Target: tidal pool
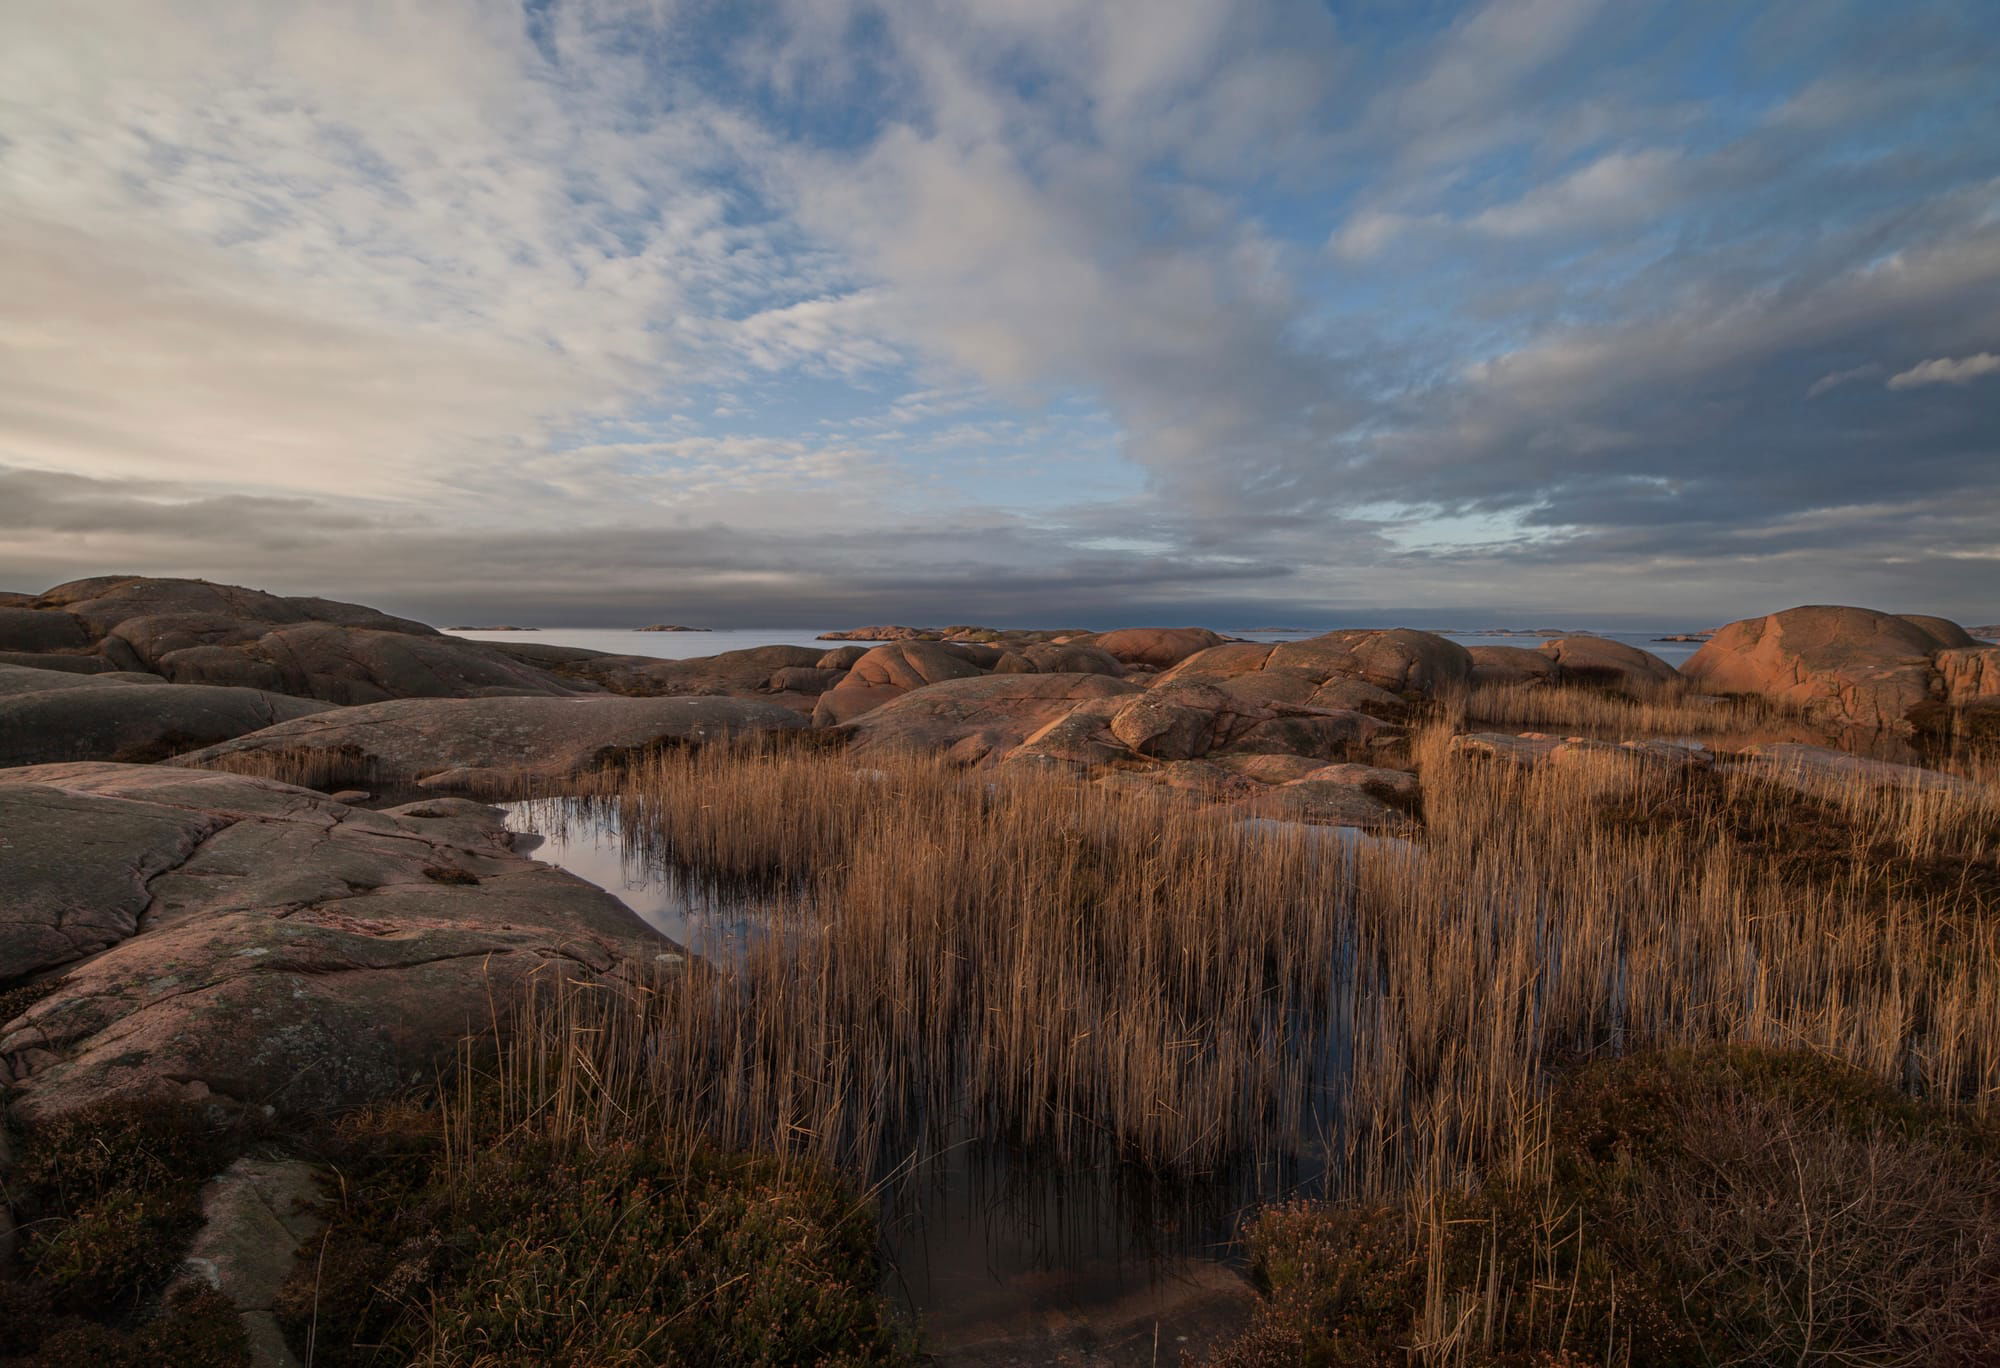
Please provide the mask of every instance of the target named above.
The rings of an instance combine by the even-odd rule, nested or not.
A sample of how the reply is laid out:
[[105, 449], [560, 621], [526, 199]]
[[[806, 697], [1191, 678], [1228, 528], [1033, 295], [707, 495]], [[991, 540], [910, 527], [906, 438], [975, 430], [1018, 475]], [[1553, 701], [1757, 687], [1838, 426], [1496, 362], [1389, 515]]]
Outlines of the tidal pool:
[[[1025, 1149], [979, 1131], [966, 1117], [952, 1116], [879, 1160], [865, 1178], [881, 1202], [886, 1292], [923, 1320], [928, 1343], [960, 1361], [983, 1362], [988, 1353], [1084, 1354], [1100, 1361], [1150, 1362], [1217, 1341], [1239, 1325], [1249, 1305], [1236, 1238], [1242, 1217], [1256, 1205], [1319, 1192], [1325, 1172], [1324, 1144], [1273, 1141], [1269, 1151], [1202, 1175], [1161, 1177], [1106, 1153], [1088, 1160]], [[502, 805], [522, 848], [615, 894], [653, 929], [724, 973], [737, 967], [773, 930], [764, 906], [776, 891], [701, 878], [661, 858], [656, 845], [625, 832], [617, 804], [542, 798]], [[1303, 1100], [1305, 1134], [1323, 1134], [1337, 1111], [1335, 1094], [1347, 1055], [1344, 1013], [1330, 1013], [1326, 1030], [1297, 1047], [1315, 1058], [1318, 1082]], [[1312, 837], [1336, 861], [1369, 836], [1344, 828], [1313, 828]], [[1256, 819], [1245, 826], [1270, 839], [1280, 839], [1294, 824]]]

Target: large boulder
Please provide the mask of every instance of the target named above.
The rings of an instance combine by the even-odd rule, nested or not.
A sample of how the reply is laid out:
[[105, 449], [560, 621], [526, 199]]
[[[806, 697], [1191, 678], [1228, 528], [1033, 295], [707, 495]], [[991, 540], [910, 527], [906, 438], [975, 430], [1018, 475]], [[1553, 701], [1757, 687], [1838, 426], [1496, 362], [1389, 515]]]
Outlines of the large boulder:
[[1669, 663], [1645, 650], [1604, 637], [1581, 635], [1553, 639], [1543, 643], [1538, 650], [1556, 664], [1561, 680], [1596, 685], [1633, 693], [1656, 692], [1663, 687], [1678, 684], [1682, 678]]
[[1980, 643], [1962, 626], [1952, 620], [1931, 615], [1913, 614], [1899, 614], [1900, 619], [1926, 632], [1941, 650], [1974, 647]]
[[1834, 724], [1907, 730], [1911, 713], [1931, 700], [1938, 640], [1931, 629], [1896, 616], [1863, 608], [1819, 605], [1799, 607], [1726, 625], [1681, 667], [1681, 674], [1705, 693], [1756, 695]]
[[1138, 686], [1100, 674], [996, 674], [947, 680], [904, 693], [847, 724], [854, 754], [909, 752], [943, 753], [956, 762], [972, 764], [999, 759], [1047, 726], [1070, 715], [1079, 705], [1139, 693]]
[[593, 696], [572, 698], [407, 699], [336, 710], [276, 726], [186, 754], [175, 763], [245, 772], [311, 775], [324, 782], [413, 781], [456, 769], [514, 778], [557, 778], [587, 772], [653, 749], [806, 727], [798, 712], [764, 700], [702, 697], [640, 698]]
[[1186, 628], [1126, 628], [1098, 634], [1091, 643], [1124, 664], [1139, 665], [1162, 670], [1174, 666], [1191, 655], [1223, 644], [1224, 638], [1206, 628], [1190, 627]]
[[1339, 631], [1299, 641], [1277, 644], [1229, 643], [1191, 654], [1160, 677], [1159, 684], [1193, 678], [1225, 679], [1255, 673], [1281, 672], [1322, 686], [1336, 681], [1357, 680], [1397, 696], [1428, 695], [1470, 682], [1473, 660], [1464, 648], [1435, 634], [1405, 629]]
[[[928, 641], [904, 641], [874, 648], [859, 658], [839, 685], [821, 694], [813, 711], [814, 722], [823, 726], [844, 725], [915, 689], [944, 681], [977, 677], [985, 672], [964, 648]], [[994, 653], [995, 664], [1000, 653]]]
[[1467, 648], [1472, 664], [1471, 682], [1475, 685], [1514, 686], [1533, 686], [1554, 683], [1559, 673], [1557, 662], [1553, 656], [1528, 648], [1500, 645], [1480, 645]]
[[0, 1028], [0, 1076], [18, 1113], [35, 1119], [114, 1099], [183, 1098], [293, 1112], [329, 1112], [434, 1080], [467, 1034], [489, 1030], [534, 980], [590, 982], [639, 971], [679, 956], [606, 891], [512, 853], [499, 812], [454, 798], [372, 813], [272, 781], [162, 767], [89, 764], [0, 771], [11, 849], [0, 870], [0, 980], [64, 970], [47, 994]]
[[166, 684], [105, 683], [105, 676], [66, 675], [50, 671], [8, 671], [13, 680], [0, 675], [0, 690], [24, 674], [43, 674], [70, 686], [0, 694], [0, 767], [78, 760], [156, 761], [180, 752], [329, 711], [328, 704], [251, 689]]

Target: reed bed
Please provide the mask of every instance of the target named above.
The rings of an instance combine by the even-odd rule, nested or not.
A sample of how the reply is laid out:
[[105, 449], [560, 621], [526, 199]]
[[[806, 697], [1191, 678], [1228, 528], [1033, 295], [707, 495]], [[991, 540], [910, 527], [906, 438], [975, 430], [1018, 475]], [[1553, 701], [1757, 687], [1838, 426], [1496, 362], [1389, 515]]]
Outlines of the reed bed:
[[1788, 719], [1766, 702], [1750, 697], [1705, 697], [1684, 686], [1665, 685], [1636, 697], [1583, 686], [1546, 684], [1481, 684], [1446, 702], [1447, 719], [1461, 725], [1545, 728], [1621, 739], [1641, 735], [1659, 735], [1724, 738], [1770, 731]]
[[1233, 814], [1115, 795], [1059, 778], [971, 776], [914, 760], [858, 772], [833, 755], [664, 754], [603, 783], [595, 802], [617, 808], [636, 860], [755, 880], [769, 931], [737, 965], [702, 967], [657, 987], [590, 1038], [607, 1100], [735, 1145], [806, 1154], [873, 1174], [967, 1133], [1191, 1174], [1306, 1152], [1324, 1157], [1333, 1191], [1388, 1192], [1536, 1149], [1534, 1117], [1556, 1063], [1645, 1044], [1760, 1043], [1815, 1050], [1990, 1117], [2000, 1105], [2000, 910], [1992, 900], [2000, 831], [1990, 793], [1885, 794], [1852, 780], [1804, 798], [1752, 772], [1676, 777], [1619, 756], [1535, 771], [1450, 754], [1442, 727], [1415, 739], [1428, 827], [1419, 843], [1331, 841], [1311, 827], [1245, 827]]

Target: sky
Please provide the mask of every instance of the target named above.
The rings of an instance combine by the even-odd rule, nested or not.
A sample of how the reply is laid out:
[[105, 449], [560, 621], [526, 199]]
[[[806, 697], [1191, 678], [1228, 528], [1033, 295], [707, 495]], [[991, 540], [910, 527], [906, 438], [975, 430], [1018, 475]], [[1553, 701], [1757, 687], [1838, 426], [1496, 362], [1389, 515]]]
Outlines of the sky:
[[315, 0], [0, 0], [0, 589], [34, 591], [83, 574], [179, 574], [356, 600], [434, 620], [738, 626], [881, 622], [1704, 626], [1811, 601], [2000, 621], [2000, 12], [1991, 1], [1641, 0]]

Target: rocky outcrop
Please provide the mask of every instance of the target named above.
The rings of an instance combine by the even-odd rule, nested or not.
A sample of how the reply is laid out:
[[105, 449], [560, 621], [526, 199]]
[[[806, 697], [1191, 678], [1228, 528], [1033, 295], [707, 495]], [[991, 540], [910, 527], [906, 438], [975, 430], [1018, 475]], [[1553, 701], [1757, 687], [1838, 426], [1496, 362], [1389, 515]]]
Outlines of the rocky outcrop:
[[77, 581], [51, 589], [27, 605], [0, 609], [0, 649], [46, 653], [51, 669], [71, 660], [96, 659], [113, 669], [151, 672], [177, 683], [254, 688], [348, 705], [401, 697], [462, 697], [502, 694], [553, 696], [574, 692], [573, 686], [482, 643], [446, 636], [425, 625], [358, 605], [316, 598], [286, 597], [206, 581], [113, 576]]
[[1898, 614], [1899, 619], [1926, 633], [1940, 650], [1973, 647], [1979, 644], [1967, 630], [1959, 624], [1948, 619], [1931, 615], [1911, 614]]
[[1557, 679], [1559, 672], [1556, 660], [1538, 650], [1514, 646], [1480, 645], [1467, 648], [1472, 664], [1471, 682], [1475, 685], [1523, 686], [1550, 684]]
[[278, 1298], [302, 1248], [324, 1227], [323, 1206], [336, 1177], [302, 1160], [242, 1157], [205, 1185], [200, 1196], [201, 1225], [185, 1257], [182, 1280], [215, 1289], [237, 1307], [249, 1344], [251, 1368], [298, 1368], [299, 1362], [286, 1341], [275, 1314]]
[[794, 711], [766, 700], [698, 697], [634, 698], [597, 696], [574, 698], [407, 699], [332, 711], [266, 729], [185, 754], [175, 763], [212, 768], [314, 774], [325, 782], [419, 781], [443, 771], [466, 770], [521, 779], [552, 778], [587, 772], [649, 749], [804, 728], [807, 722]]
[[971, 678], [981, 675], [984, 669], [962, 650], [927, 641], [905, 641], [872, 649], [855, 662], [844, 681], [821, 695], [812, 715], [817, 725], [843, 725], [915, 689], [948, 680]]
[[1979, 695], [1961, 692], [1952, 698], [1944, 666], [1960, 690], [1981, 687], [1985, 666], [1965, 659], [1964, 648], [1947, 648], [1939, 644], [1952, 636], [1930, 619], [1913, 620], [1862, 608], [1839, 606], [1807, 606], [1729, 624], [1682, 666], [1682, 674], [1704, 692], [1755, 695], [1797, 710], [1817, 720], [1842, 725], [1908, 731], [1914, 714], [1934, 703], [1965, 703]]
[[955, 762], [969, 764], [997, 760], [1052, 723], [1068, 717], [1078, 706], [1141, 692], [1134, 684], [1097, 674], [996, 674], [951, 679], [908, 692], [872, 709], [846, 726], [853, 739], [851, 750], [862, 757], [875, 752], [908, 751], [942, 753]]
[[[116, 1098], [196, 1098], [290, 1112], [327, 1112], [434, 1080], [466, 1034], [486, 1031], [533, 980], [559, 977], [587, 982], [677, 961], [677, 954], [605, 891], [512, 853], [498, 811], [453, 798], [371, 813], [274, 781], [164, 767], [91, 764], [0, 770], [0, 793], [9, 803], [9, 858], [0, 864], [0, 926], [39, 920], [43, 932], [0, 942], [0, 981], [59, 971], [51, 991], [0, 1028], [0, 1076], [17, 1111], [30, 1119]], [[87, 926], [65, 912], [92, 908]]]
[[1091, 643], [1124, 664], [1138, 665], [1164, 670], [1194, 654], [1223, 644], [1225, 638], [1205, 628], [1126, 628], [1100, 634], [1091, 639]]
[[1642, 694], [1681, 682], [1675, 669], [1659, 657], [1639, 648], [1603, 637], [1580, 635], [1554, 639], [1543, 643], [1538, 651], [1555, 662], [1561, 680]]
[[1350, 681], [1363, 683], [1397, 697], [1428, 695], [1470, 682], [1474, 662], [1465, 648], [1434, 634], [1404, 629], [1339, 631], [1300, 641], [1280, 644], [1230, 643], [1194, 653], [1160, 676], [1159, 684], [1192, 679], [1231, 680], [1250, 675], [1266, 675], [1266, 683], [1276, 686], [1270, 696], [1294, 703], [1317, 704], [1320, 689]]
[[[251, 689], [169, 684], [159, 680], [149, 685], [134, 684], [108, 675], [77, 675], [0, 667], [0, 767], [78, 760], [156, 761], [181, 751], [237, 737], [278, 724], [327, 712], [328, 704]], [[26, 676], [44, 676], [39, 683]]]
[[1454, 754], [1530, 768], [1546, 765], [1562, 766], [1608, 760], [1630, 762], [1652, 769], [1669, 772], [1710, 766], [1714, 756], [1704, 747], [1661, 740], [1631, 740], [1612, 742], [1577, 736], [1564, 737], [1534, 732], [1516, 734], [1481, 732], [1460, 734], [1452, 738], [1448, 749]]
[[934, 630], [897, 625], [862, 626], [854, 629], [830, 631], [818, 634], [817, 640], [882, 642], [916, 640], [935, 640], [939, 634]]

